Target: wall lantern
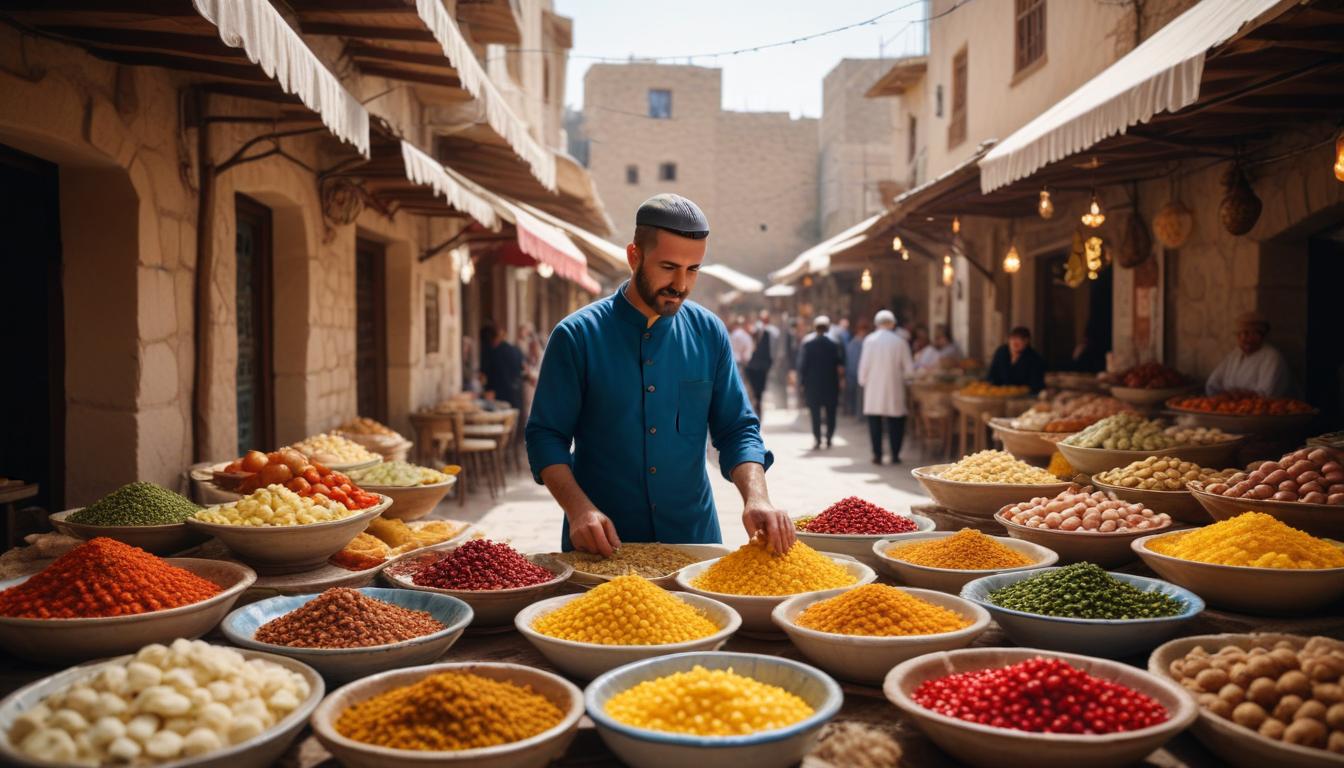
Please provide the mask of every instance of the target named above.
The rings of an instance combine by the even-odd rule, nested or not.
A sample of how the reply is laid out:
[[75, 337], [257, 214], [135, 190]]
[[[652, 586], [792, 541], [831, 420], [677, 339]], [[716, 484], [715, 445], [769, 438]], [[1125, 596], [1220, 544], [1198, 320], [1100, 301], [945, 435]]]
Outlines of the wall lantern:
[[944, 286], [951, 286], [954, 280], [955, 274], [954, 268], [952, 264], [952, 259], [950, 254], [945, 254], [943, 258], [942, 277], [942, 282]]
[[1101, 208], [1095, 192], [1093, 192], [1090, 203], [1088, 212], [1081, 217], [1081, 222], [1086, 226], [1090, 228], [1097, 228], [1103, 225], [1106, 218]]
[[1039, 194], [1039, 199], [1037, 208], [1040, 218], [1048, 220], [1054, 216], [1055, 208], [1048, 189], [1043, 188]]
[[873, 280], [871, 270], [866, 267], [861, 274], [860, 283], [860, 289], [865, 292], [871, 291], [873, 287]]
[[1021, 262], [1019, 254], [1014, 243], [1009, 249], [1003, 260], [1003, 270], [1009, 274], [1015, 274], [1021, 269]]
[[895, 236], [892, 241], [892, 251], [898, 252], [903, 250], [903, 242], [900, 236]]

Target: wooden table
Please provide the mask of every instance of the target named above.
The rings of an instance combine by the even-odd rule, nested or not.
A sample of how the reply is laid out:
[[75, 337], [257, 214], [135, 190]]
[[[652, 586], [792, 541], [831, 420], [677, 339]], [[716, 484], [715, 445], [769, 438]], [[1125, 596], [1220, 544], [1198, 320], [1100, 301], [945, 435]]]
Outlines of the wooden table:
[[6, 519], [4, 551], [18, 544], [18, 513], [16, 502], [35, 497], [39, 492], [39, 485], [35, 483], [25, 483], [20, 485], [8, 486], [0, 490], [0, 505], [3, 505]]

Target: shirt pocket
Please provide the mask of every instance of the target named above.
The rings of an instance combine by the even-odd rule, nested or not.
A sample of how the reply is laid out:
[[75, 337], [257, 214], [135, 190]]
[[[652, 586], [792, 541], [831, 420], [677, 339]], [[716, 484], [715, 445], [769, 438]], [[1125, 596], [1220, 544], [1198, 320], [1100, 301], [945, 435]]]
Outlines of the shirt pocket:
[[686, 437], [703, 441], [707, 432], [707, 422], [712, 390], [712, 382], [707, 379], [697, 381], [681, 381], [679, 385], [676, 424], [678, 433]]

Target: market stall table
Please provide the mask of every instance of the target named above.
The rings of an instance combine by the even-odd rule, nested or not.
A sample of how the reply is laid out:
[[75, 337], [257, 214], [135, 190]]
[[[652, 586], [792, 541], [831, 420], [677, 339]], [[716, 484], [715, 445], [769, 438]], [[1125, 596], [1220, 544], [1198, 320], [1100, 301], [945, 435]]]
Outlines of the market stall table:
[[35, 497], [39, 491], [39, 485], [35, 483], [22, 483], [24, 484], [8, 485], [0, 488], [0, 505], [4, 510], [6, 521], [4, 549], [17, 545], [19, 539], [18, 528], [18, 513], [16, 502]]

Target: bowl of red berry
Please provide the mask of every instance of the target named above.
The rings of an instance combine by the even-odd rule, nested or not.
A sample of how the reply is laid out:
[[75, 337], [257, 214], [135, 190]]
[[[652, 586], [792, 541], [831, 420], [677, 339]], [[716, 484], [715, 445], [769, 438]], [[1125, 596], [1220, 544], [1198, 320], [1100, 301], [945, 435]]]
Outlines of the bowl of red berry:
[[913, 721], [941, 749], [967, 765], [998, 768], [1006, 766], [1109, 768], [1134, 764], [1193, 723], [1199, 712], [1193, 698], [1179, 684], [1123, 663], [1079, 655], [1026, 648], [975, 648], [926, 654], [901, 663], [889, 672], [882, 687], [887, 698]]
[[1134, 406], [1146, 409], [1153, 409], [1163, 404], [1170, 398], [1184, 394], [1194, 389], [1196, 384], [1183, 374], [1162, 364], [1153, 362], [1135, 366], [1121, 374], [1111, 387], [1111, 395], [1117, 399]]
[[931, 519], [917, 514], [892, 512], [864, 499], [850, 496], [837, 502], [817, 515], [793, 517], [796, 536], [816, 550], [852, 557], [872, 567], [878, 567], [877, 559], [872, 550], [874, 542], [886, 538], [895, 538], [905, 534], [933, 531], [937, 524]]

